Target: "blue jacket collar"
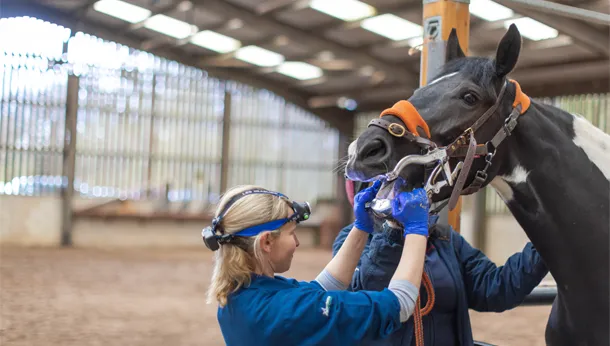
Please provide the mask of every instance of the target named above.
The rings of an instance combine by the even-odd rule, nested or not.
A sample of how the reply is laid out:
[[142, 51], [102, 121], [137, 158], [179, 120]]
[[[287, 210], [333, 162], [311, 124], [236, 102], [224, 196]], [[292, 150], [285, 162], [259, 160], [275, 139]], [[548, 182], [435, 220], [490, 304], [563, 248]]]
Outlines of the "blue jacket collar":
[[278, 276], [270, 277], [253, 273], [251, 276], [251, 282], [248, 288], [264, 289], [273, 290], [280, 289], [284, 289], [288, 287], [297, 287], [299, 284], [295, 285], [295, 280], [284, 278], [286, 277]]

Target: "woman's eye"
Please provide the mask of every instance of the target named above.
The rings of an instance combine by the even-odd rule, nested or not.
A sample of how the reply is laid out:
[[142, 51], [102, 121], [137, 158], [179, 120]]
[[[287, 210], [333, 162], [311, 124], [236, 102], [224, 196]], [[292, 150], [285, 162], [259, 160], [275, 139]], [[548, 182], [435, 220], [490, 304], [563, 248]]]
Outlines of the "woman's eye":
[[464, 97], [462, 97], [466, 104], [467, 103], [469, 105], [473, 105], [476, 103], [477, 99], [477, 97], [471, 93], [467, 93], [462, 96]]

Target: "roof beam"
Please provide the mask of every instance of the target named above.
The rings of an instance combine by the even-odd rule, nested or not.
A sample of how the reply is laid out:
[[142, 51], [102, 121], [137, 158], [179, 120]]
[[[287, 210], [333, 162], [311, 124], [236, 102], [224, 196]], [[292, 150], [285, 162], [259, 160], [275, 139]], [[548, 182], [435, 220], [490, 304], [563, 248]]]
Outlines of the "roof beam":
[[270, 0], [259, 5], [255, 8], [255, 12], [259, 15], [263, 16], [270, 16], [288, 9], [299, 9], [307, 7], [309, 4], [310, 0]]
[[393, 76], [402, 82], [412, 85], [417, 85], [419, 76], [405, 68], [390, 63], [384, 62], [361, 50], [345, 46], [322, 37], [302, 29], [296, 28], [283, 23], [274, 18], [263, 18], [243, 8], [221, 0], [196, 0], [198, 4], [215, 12], [233, 17], [237, 17], [254, 26], [270, 33], [280, 33], [295, 41], [301, 42], [316, 51], [327, 50], [332, 52], [340, 56], [346, 57], [362, 65], [370, 65], [376, 68], [384, 71], [389, 75]]
[[562, 33], [572, 37], [575, 43], [592, 52], [604, 57], [610, 57], [610, 44], [608, 35], [582, 22], [568, 18], [562, 18], [544, 13], [516, 4], [510, 0], [496, 0], [496, 2], [511, 9], [516, 12], [552, 27]]
[[[607, 60], [601, 60], [590, 62], [582, 62], [570, 64], [554, 66], [548, 66], [535, 68], [519, 69], [512, 73], [511, 77], [519, 82], [526, 94], [530, 88], [535, 88], [541, 85], [551, 85], [555, 84], [559, 85], [577, 83], [591, 83], [606, 80], [610, 74], [610, 65]], [[407, 98], [413, 93], [414, 89], [410, 90], [399, 85], [383, 85], [385, 86], [369, 89], [348, 91], [334, 95], [318, 96], [313, 97], [308, 100], [308, 105], [313, 108], [320, 107], [329, 107], [337, 102], [338, 98], [347, 97], [353, 98], [360, 104], [374, 103], [386, 101], [390, 103], [398, 100]]]
[[[202, 65], [198, 59], [190, 57], [176, 48], [171, 49], [154, 49], [149, 52], [163, 58], [173, 60], [186, 65], [204, 69], [210, 76], [221, 79], [227, 79], [250, 85], [256, 88], [266, 89], [285, 99], [286, 101], [313, 113], [344, 134], [351, 136], [353, 130], [352, 125], [353, 112], [339, 109], [314, 110], [307, 106], [307, 101], [311, 95], [291, 89], [285, 85], [260, 76], [245, 72], [236, 72], [225, 69], [211, 68]], [[3, 0], [1, 17], [26, 16], [34, 17], [44, 20], [69, 28], [73, 31], [82, 31], [100, 38], [135, 48], [141, 44], [141, 40], [130, 34], [117, 35], [116, 31], [104, 25], [89, 20], [85, 20], [35, 2], [31, 0]]]
[[610, 15], [590, 10], [566, 5], [555, 2], [551, 2], [543, 0], [504, 0], [506, 1], [517, 4], [525, 8], [536, 11], [579, 20], [602, 25], [610, 26]]

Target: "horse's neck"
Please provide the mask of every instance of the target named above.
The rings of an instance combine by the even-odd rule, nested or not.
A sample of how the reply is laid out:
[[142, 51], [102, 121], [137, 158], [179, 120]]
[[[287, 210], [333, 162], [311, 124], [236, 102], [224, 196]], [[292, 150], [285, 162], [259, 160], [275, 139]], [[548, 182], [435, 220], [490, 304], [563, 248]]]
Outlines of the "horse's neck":
[[608, 252], [609, 196], [610, 158], [607, 151], [610, 146], [610, 137], [583, 119], [552, 107], [532, 102], [530, 109], [520, 117], [518, 126], [506, 143], [507, 156], [500, 173], [491, 183], [507, 203], [512, 212], [547, 263], [553, 275], [559, 281], [570, 282], [587, 272], [583, 267], [597, 266], [606, 279], [608, 274]]

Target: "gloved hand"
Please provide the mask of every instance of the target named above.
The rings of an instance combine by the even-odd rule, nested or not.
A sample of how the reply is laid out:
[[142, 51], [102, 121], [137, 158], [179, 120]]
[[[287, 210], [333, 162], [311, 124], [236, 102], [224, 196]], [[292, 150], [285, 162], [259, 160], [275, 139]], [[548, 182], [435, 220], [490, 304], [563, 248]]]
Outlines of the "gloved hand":
[[354, 211], [355, 219], [354, 226], [357, 228], [370, 234], [374, 231], [374, 222], [372, 212], [366, 209], [365, 205], [374, 199], [382, 183], [378, 180], [371, 186], [361, 191], [355, 196], [354, 201]]
[[425, 236], [428, 236], [429, 200], [427, 195], [424, 189], [419, 188], [409, 192], [402, 192], [392, 200], [392, 215], [395, 220], [403, 224], [404, 228], [404, 237], [408, 234], [417, 234]]

